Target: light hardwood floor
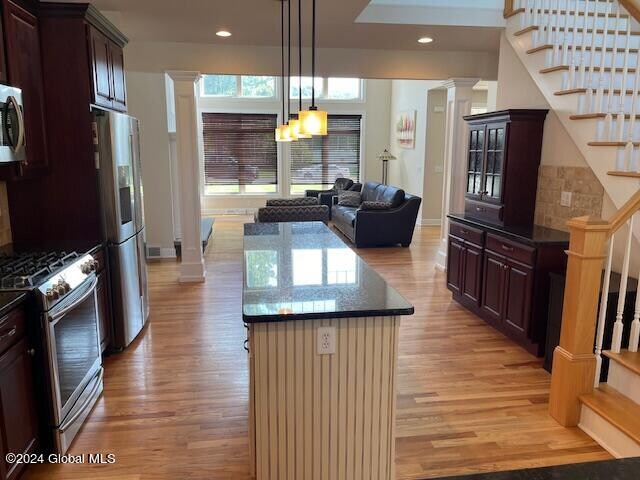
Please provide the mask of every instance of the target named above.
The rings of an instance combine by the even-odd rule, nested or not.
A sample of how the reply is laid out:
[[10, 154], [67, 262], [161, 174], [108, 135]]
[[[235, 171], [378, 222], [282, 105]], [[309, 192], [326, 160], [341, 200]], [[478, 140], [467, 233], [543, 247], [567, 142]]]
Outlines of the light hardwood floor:
[[[243, 346], [245, 332], [241, 319], [242, 261], [242, 224], [249, 217], [221, 217], [216, 220], [215, 233], [207, 254], [208, 281], [202, 285], [179, 285], [176, 281], [178, 269], [175, 261], [150, 264], [151, 321], [149, 327], [127, 352], [106, 359], [105, 392], [73, 445], [71, 453], [116, 453], [117, 464], [105, 466], [72, 465], [32, 467], [24, 479], [175, 480], [248, 479], [247, 416], [247, 361]], [[550, 375], [541, 368], [541, 362], [450, 300], [443, 275], [433, 269], [438, 240], [438, 229], [420, 228], [410, 249], [367, 249], [358, 252], [416, 306], [416, 314], [403, 320], [400, 343], [397, 442], [397, 478], [413, 479], [607, 459], [609, 455], [580, 430], [560, 427], [547, 414]]]

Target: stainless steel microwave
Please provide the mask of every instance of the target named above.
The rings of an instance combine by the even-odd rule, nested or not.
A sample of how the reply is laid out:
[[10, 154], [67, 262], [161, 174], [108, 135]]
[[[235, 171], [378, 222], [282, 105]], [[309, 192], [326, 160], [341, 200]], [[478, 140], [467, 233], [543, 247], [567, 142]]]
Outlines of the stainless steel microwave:
[[24, 161], [26, 157], [25, 153], [26, 139], [22, 93], [20, 89], [0, 84], [0, 163]]

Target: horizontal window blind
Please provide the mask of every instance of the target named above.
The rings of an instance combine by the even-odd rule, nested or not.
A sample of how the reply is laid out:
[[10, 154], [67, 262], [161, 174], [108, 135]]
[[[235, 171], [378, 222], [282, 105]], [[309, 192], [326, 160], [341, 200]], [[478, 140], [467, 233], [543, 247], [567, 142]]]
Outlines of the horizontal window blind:
[[328, 115], [328, 135], [315, 137], [298, 141], [291, 144], [291, 184], [296, 185], [332, 185], [337, 177], [351, 178], [354, 182], [359, 181], [360, 171], [360, 155], [361, 115]]
[[277, 185], [277, 145], [275, 141], [274, 131], [277, 126], [277, 114], [268, 114], [202, 113], [202, 120], [204, 151], [204, 163], [205, 185]]

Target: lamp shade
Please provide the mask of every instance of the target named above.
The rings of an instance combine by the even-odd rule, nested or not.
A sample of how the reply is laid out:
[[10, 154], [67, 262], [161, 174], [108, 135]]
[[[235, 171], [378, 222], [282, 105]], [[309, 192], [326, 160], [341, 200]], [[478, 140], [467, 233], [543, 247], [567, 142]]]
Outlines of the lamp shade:
[[390, 153], [386, 148], [378, 157], [379, 160], [384, 161], [397, 160], [397, 157], [396, 157]]
[[307, 135], [313, 135], [326, 136], [327, 134], [328, 117], [327, 112], [311, 108], [311, 109], [299, 112], [300, 130], [301, 133]]
[[276, 142], [292, 142], [293, 140], [290, 126], [285, 124], [275, 129]]
[[301, 124], [299, 120], [297, 119], [291, 119], [288, 123], [292, 133], [291, 134], [294, 139], [300, 139], [311, 138], [312, 136], [313, 135], [305, 134], [301, 133]]

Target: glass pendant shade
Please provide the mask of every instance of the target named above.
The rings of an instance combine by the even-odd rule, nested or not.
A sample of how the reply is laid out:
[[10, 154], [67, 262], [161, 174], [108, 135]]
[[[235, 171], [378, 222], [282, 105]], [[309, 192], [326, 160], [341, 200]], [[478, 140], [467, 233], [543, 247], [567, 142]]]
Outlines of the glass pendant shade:
[[328, 117], [327, 112], [315, 109], [310, 109], [299, 112], [300, 130], [302, 134], [318, 136], [327, 136], [327, 131]]
[[292, 142], [293, 139], [290, 126], [285, 124], [275, 129], [276, 142]]
[[292, 136], [296, 139], [301, 139], [312, 138], [312, 135], [308, 134], [305, 134], [301, 132], [301, 125], [300, 120], [296, 119], [293, 119], [289, 121], [289, 125], [292, 131]]

